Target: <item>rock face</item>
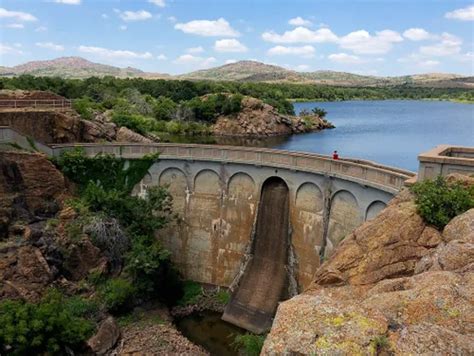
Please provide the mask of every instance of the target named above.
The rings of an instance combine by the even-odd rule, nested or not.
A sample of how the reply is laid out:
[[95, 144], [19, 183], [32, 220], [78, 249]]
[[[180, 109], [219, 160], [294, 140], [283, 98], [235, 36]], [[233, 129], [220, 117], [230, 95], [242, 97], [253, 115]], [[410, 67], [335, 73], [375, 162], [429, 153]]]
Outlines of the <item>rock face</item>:
[[87, 342], [88, 345], [93, 352], [98, 355], [103, 355], [115, 345], [117, 341], [120, 336], [120, 331], [119, 327], [117, 323], [113, 317], [109, 317], [101, 323], [96, 334], [90, 338]]
[[304, 354], [339, 355], [393, 353], [398, 355], [415, 354], [474, 354], [474, 208], [453, 219], [441, 233], [426, 225], [417, 214], [411, 196], [405, 191], [397, 197], [380, 215], [358, 228], [341, 243], [330, 260], [322, 265], [316, 274], [314, 284], [302, 294], [279, 305], [272, 329], [265, 343], [262, 354]]
[[120, 127], [120, 128], [117, 133], [116, 140], [119, 142], [125, 142], [144, 143], [151, 143], [155, 142], [129, 129], [125, 127]]
[[241, 106], [242, 108], [238, 114], [218, 117], [216, 122], [212, 129], [213, 133], [218, 136], [264, 137], [269, 136], [286, 135], [320, 130], [333, 127], [329, 122], [316, 116], [305, 118], [286, 116], [280, 114], [271, 106], [258, 99], [249, 97], [242, 98]]

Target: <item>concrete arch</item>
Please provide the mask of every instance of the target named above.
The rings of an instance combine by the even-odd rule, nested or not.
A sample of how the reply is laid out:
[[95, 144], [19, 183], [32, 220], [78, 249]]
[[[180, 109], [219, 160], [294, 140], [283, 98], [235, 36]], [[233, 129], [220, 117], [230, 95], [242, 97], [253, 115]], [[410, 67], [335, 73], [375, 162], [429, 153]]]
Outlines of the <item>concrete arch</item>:
[[188, 189], [188, 185], [185, 173], [178, 168], [167, 168], [160, 174], [158, 182], [160, 186], [166, 186], [169, 192], [173, 198], [173, 206], [174, 210], [178, 213], [183, 214], [185, 209], [186, 197]]
[[232, 197], [239, 198], [245, 198], [250, 199], [251, 197], [255, 198], [255, 194], [256, 186], [255, 180], [248, 174], [243, 172], [237, 172], [230, 177], [228, 181], [227, 188], [228, 196], [232, 198]]
[[193, 189], [195, 193], [204, 194], [216, 195], [220, 194], [221, 188], [221, 180], [219, 174], [213, 170], [209, 169], [205, 169], [198, 171], [194, 178], [194, 184]]
[[142, 180], [135, 185], [132, 191], [132, 195], [141, 196], [139, 197], [144, 197], [146, 194], [148, 187], [152, 185], [153, 181], [152, 176], [149, 172], [147, 172], [142, 179]]
[[292, 232], [292, 241], [298, 261], [298, 284], [303, 289], [307, 287], [311, 282], [314, 274], [319, 265], [319, 253], [323, 243], [323, 235], [324, 231], [323, 218], [324, 197], [322, 191], [316, 184], [309, 182], [305, 182], [297, 188], [294, 208], [290, 209]]
[[332, 195], [329, 217], [329, 223], [326, 244], [325, 255], [330, 254], [334, 247], [341, 241], [351, 232], [362, 223], [363, 219], [356, 197], [350, 192], [346, 190], [340, 190]]
[[370, 204], [366, 210], [365, 216], [365, 220], [367, 221], [372, 219], [376, 217], [387, 205], [387, 204], [381, 201], [377, 200]]
[[323, 208], [323, 195], [322, 191], [318, 185], [314, 183], [310, 182], [305, 182], [300, 185], [296, 190], [295, 203], [295, 207], [309, 211], [320, 212]]

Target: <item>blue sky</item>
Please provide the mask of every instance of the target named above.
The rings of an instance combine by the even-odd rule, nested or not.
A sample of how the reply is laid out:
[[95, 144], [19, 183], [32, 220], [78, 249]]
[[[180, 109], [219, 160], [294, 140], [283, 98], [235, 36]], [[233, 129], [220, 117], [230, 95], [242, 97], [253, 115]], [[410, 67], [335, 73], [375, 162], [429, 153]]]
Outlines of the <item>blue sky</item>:
[[0, 65], [12, 66], [32, 60], [50, 59], [62, 56], [81, 56], [93, 61], [120, 66], [131, 66], [152, 72], [181, 73], [225, 64], [237, 60], [250, 59], [278, 65], [300, 71], [327, 69], [374, 75], [397, 75], [432, 72], [450, 72], [468, 75], [474, 75], [474, 2], [449, 0], [375, 0], [369, 1], [267, 0], [49, 0], [0, 0]]

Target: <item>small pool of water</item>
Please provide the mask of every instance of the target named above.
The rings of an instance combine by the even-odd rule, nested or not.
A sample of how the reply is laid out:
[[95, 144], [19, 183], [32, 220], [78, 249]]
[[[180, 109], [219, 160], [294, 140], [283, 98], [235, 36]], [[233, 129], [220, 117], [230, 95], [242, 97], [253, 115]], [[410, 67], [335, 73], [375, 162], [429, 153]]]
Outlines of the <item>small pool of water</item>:
[[180, 319], [175, 322], [178, 329], [183, 335], [194, 343], [203, 347], [212, 355], [219, 356], [233, 355], [237, 356], [238, 352], [234, 348], [232, 344], [236, 335], [245, 334], [245, 330], [226, 322], [220, 319], [223, 314], [211, 311], [206, 311], [202, 312], [194, 313], [189, 316]]

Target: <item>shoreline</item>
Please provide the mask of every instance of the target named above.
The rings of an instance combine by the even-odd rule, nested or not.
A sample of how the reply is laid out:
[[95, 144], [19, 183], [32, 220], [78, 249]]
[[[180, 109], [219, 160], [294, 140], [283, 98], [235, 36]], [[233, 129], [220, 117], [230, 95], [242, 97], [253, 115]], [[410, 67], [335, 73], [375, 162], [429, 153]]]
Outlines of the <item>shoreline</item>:
[[361, 101], [387, 101], [391, 100], [402, 101], [430, 101], [451, 102], [461, 104], [474, 104], [474, 100], [449, 99], [437, 98], [421, 98], [417, 99], [403, 98], [378, 98], [372, 99], [366, 98], [368, 99], [360, 98], [352, 98], [348, 100], [333, 100], [317, 99], [295, 98], [286, 99], [293, 104], [295, 103], [314, 102], [328, 103], [329, 102], [338, 102]]

